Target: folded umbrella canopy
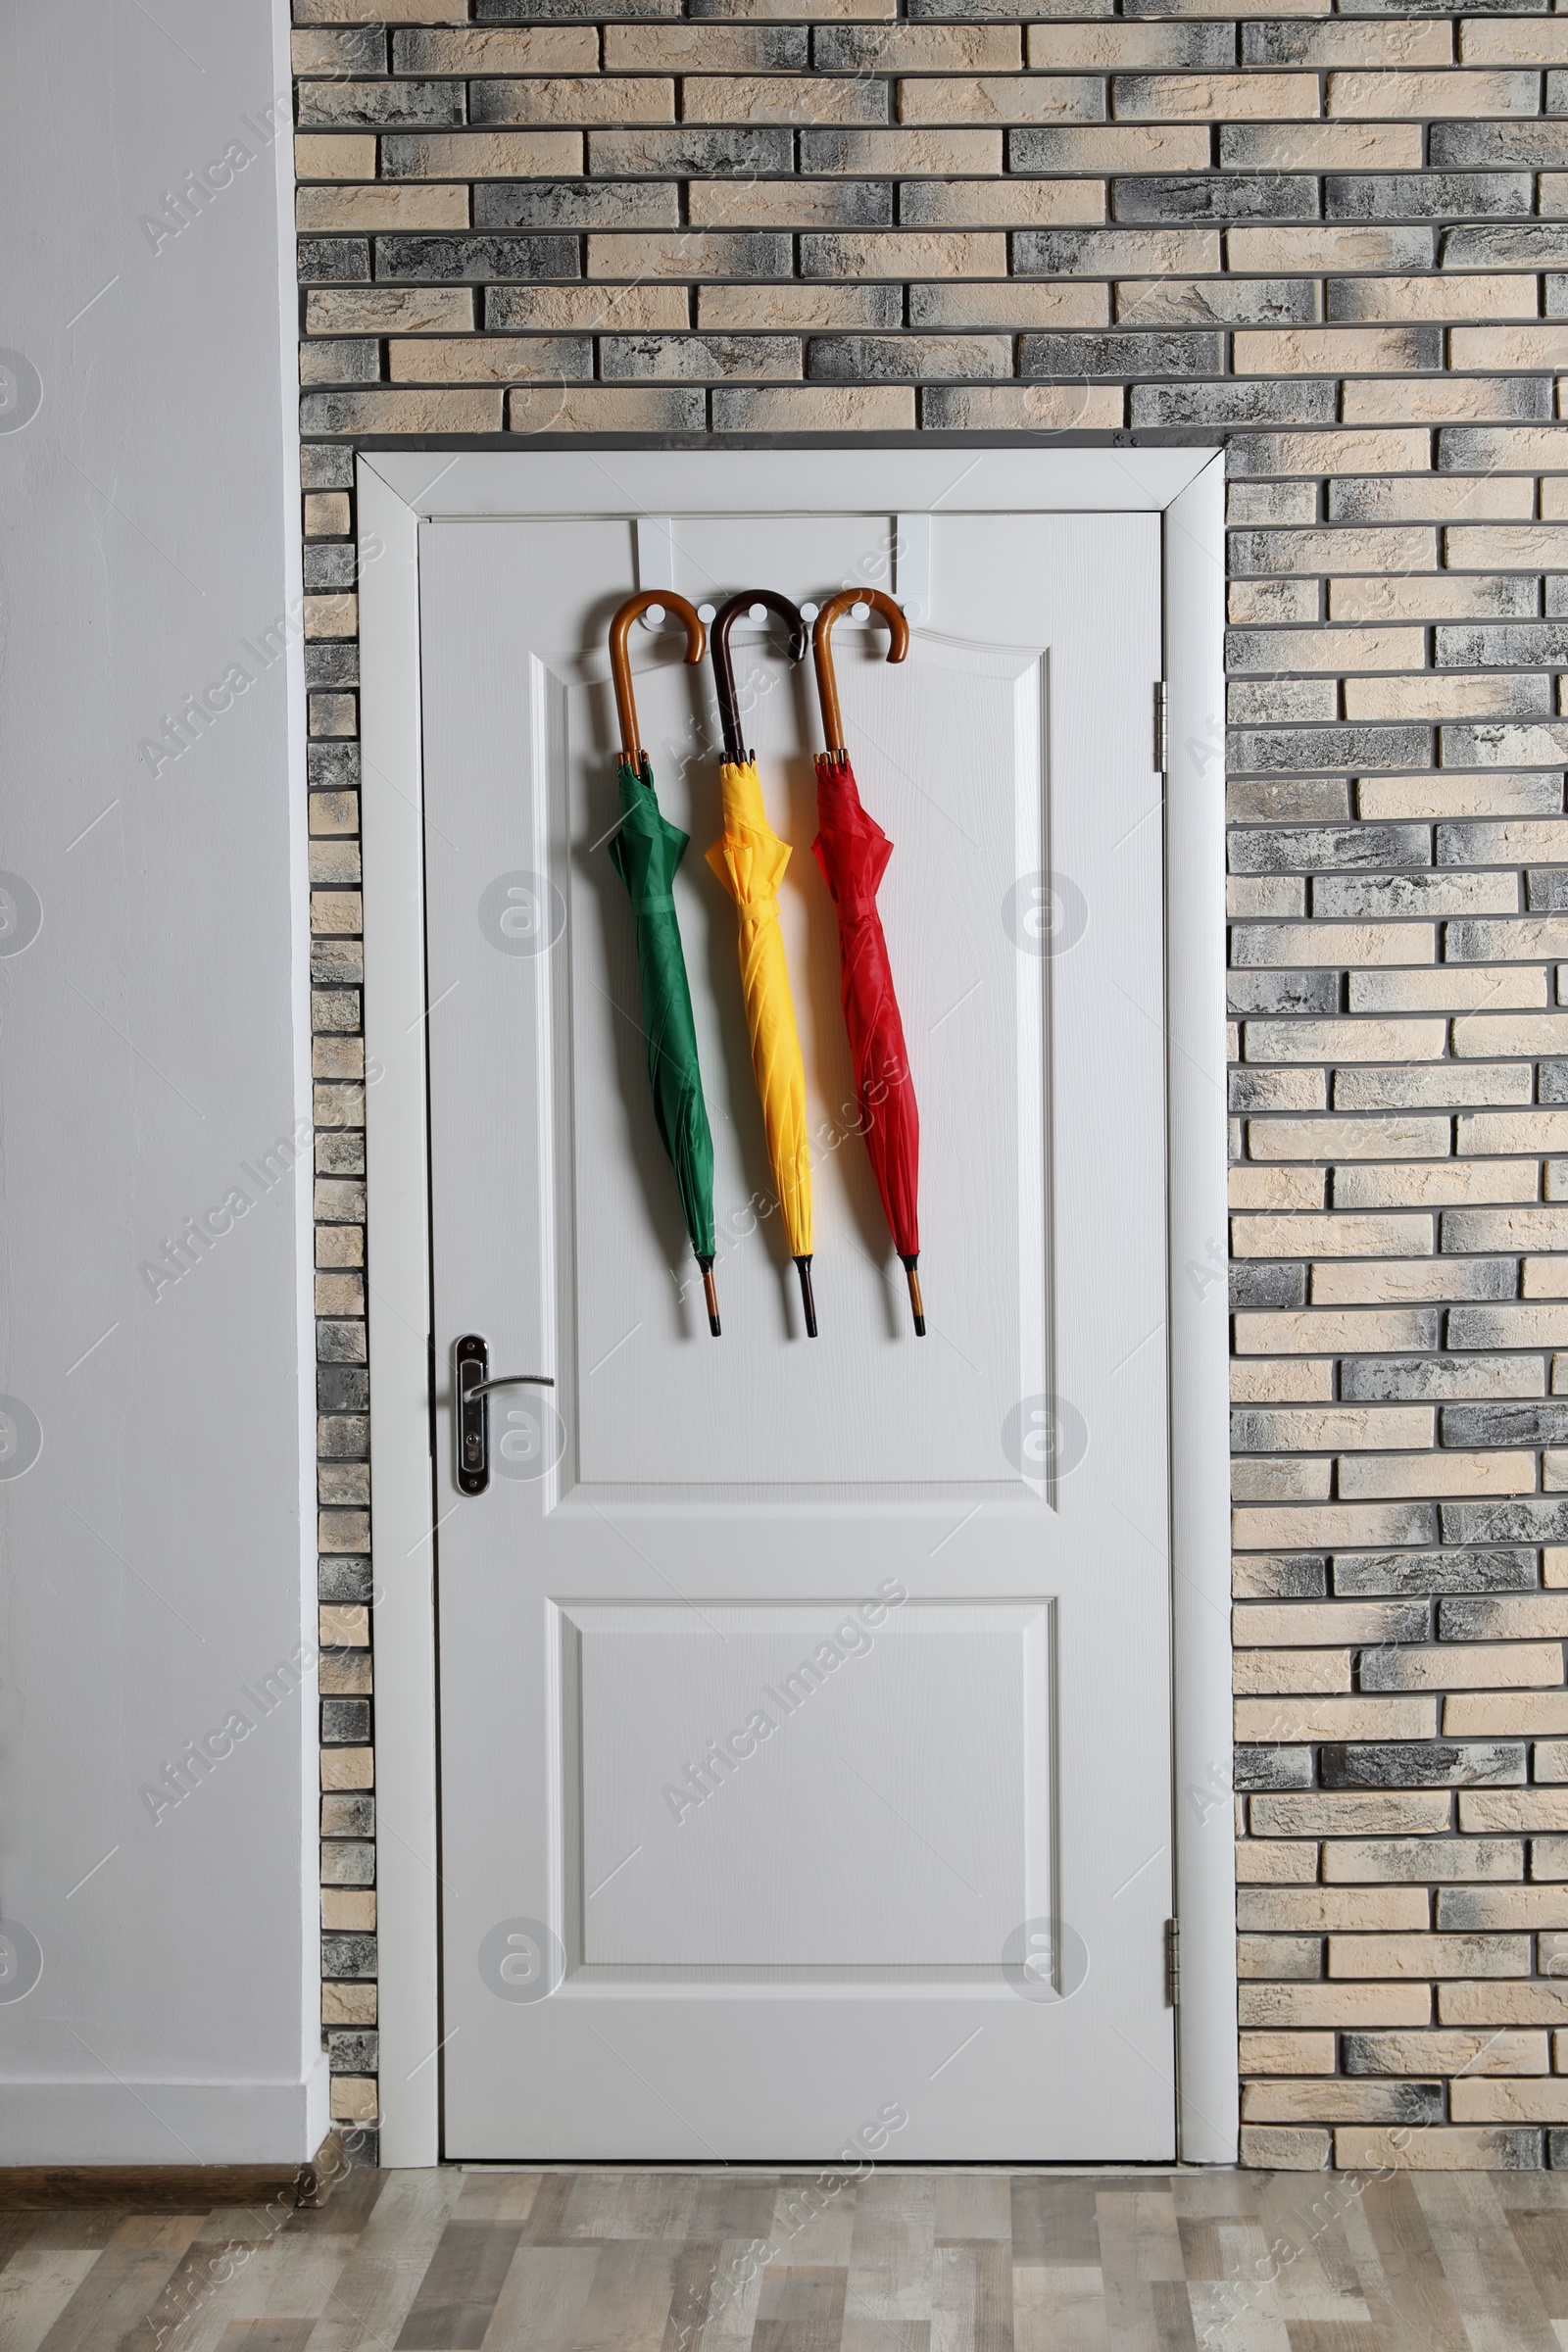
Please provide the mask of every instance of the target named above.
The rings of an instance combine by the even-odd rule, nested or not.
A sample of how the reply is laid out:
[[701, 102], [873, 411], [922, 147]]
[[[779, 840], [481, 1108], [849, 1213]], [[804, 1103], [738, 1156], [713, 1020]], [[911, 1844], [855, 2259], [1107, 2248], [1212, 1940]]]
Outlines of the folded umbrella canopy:
[[905, 660], [910, 639], [906, 620], [893, 599], [881, 591], [847, 589], [827, 600], [815, 618], [811, 642], [828, 750], [815, 760], [819, 832], [812, 851], [837, 906], [841, 960], [841, 997], [854, 1065], [859, 1120], [895, 1247], [906, 1268], [916, 1336], [926, 1335], [918, 1269], [918, 1113], [898, 1002], [876, 895], [895, 845], [863, 808], [847, 752], [832, 663], [830, 633], [837, 618], [856, 606], [870, 606], [887, 619], [891, 632], [890, 662]]
[[620, 816], [609, 853], [631, 898], [641, 985], [644, 1031], [656, 1124], [676, 1176], [685, 1223], [703, 1279], [710, 1331], [717, 1338], [720, 1326], [714, 1282], [713, 1149], [701, 1076], [688, 977], [672, 893], [674, 876], [690, 838], [662, 815], [647, 753], [640, 747], [626, 643], [631, 622], [655, 605], [678, 616], [687, 630], [687, 663], [700, 663], [707, 644], [704, 625], [690, 602], [668, 590], [641, 592], [622, 604], [611, 622], [609, 646], [622, 748], [618, 767]]
[[762, 619], [770, 609], [790, 627], [790, 661], [805, 659], [806, 623], [794, 604], [772, 591], [751, 591], [728, 600], [713, 619], [710, 642], [726, 755], [720, 772], [725, 830], [707, 854], [709, 863], [736, 902], [739, 919], [739, 957], [756, 1084], [763, 1114], [768, 1152], [791, 1254], [798, 1269], [808, 1335], [817, 1336], [811, 1277], [812, 1234], [811, 1173], [807, 1119], [806, 1085], [776, 895], [792, 853], [767, 822], [755, 757], [744, 745], [729, 647], [730, 630], [744, 612]]

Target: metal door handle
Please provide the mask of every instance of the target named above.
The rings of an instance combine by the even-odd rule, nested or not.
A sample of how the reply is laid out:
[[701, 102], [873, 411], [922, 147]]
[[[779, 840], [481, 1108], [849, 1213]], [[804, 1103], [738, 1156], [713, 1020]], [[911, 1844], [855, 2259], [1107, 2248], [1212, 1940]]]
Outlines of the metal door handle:
[[553, 1376], [533, 1375], [489, 1376], [488, 1343], [476, 1333], [460, 1337], [455, 1349], [457, 1407], [455, 1415], [456, 1479], [461, 1492], [471, 1496], [484, 1493], [489, 1485], [488, 1408], [485, 1400], [490, 1391], [514, 1384], [550, 1387], [556, 1385]]

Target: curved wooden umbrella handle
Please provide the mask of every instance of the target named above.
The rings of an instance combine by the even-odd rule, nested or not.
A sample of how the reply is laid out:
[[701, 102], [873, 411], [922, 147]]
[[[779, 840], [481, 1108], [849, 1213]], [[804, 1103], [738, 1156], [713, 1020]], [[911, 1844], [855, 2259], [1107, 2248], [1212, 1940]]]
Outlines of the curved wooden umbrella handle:
[[676, 615], [684, 624], [688, 639], [687, 664], [700, 663], [706, 651], [707, 632], [692, 603], [669, 589], [641, 591], [623, 603], [612, 616], [609, 633], [609, 651], [623, 756], [635, 765], [641, 750], [629, 664], [628, 634], [632, 621], [655, 605]]
[[832, 754], [844, 751], [843, 729], [831, 654], [830, 631], [837, 619], [858, 604], [866, 604], [888, 620], [891, 636], [888, 662], [902, 662], [907, 655], [910, 631], [904, 613], [891, 596], [877, 589], [849, 589], [839, 591], [824, 604], [815, 619], [812, 632], [813, 656], [827, 750]]
[[733, 763], [743, 763], [747, 757], [737, 705], [729, 639], [734, 622], [756, 605], [761, 605], [785, 622], [790, 632], [789, 658], [792, 662], [803, 661], [807, 648], [806, 624], [798, 608], [781, 594], [768, 590], [754, 590], [738, 593], [719, 610], [712, 624], [710, 643], [726, 759]]

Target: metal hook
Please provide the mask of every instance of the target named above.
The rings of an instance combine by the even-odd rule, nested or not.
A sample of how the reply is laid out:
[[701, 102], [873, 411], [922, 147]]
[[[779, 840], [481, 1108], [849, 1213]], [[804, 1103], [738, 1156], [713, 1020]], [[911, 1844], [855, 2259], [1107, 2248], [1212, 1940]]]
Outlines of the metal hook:
[[632, 621], [651, 607], [658, 606], [676, 615], [685, 625], [688, 643], [685, 660], [688, 664], [700, 663], [706, 651], [707, 633], [696, 609], [684, 598], [667, 588], [638, 592], [619, 607], [610, 624], [609, 651], [623, 756], [633, 766], [640, 766], [645, 757], [640, 744], [629, 663], [628, 637]]
[[878, 589], [849, 589], [838, 592], [823, 605], [812, 627], [812, 648], [827, 752], [844, 758], [844, 736], [830, 644], [830, 633], [836, 619], [858, 605], [866, 605], [887, 619], [892, 637], [887, 660], [894, 663], [906, 660], [909, 643], [909, 628], [904, 613], [892, 597]]
[[807, 648], [807, 628], [799, 609], [781, 594], [768, 590], [753, 590], [739, 593], [724, 604], [711, 624], [710, 643], [726, 760], [733, 763], [743, 763], [747, 757], [738, 709], [729, 643], [733, 623], [757, 604], [764, 607], [785, 622], [790, 632], [789, 658], [792, 662], [803, 661]]

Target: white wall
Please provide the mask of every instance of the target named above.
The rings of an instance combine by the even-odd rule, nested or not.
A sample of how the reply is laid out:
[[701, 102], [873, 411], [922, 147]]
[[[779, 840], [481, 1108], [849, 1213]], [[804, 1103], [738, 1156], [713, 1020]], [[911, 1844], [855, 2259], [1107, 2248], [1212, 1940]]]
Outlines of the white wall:
[[[0, 868], [24, 878], [43, 912], [30, 946], [27, 896], [0, 946], [0, 1386], [37, 1417], [43, 1451], [25, 1474], [28, 1423], [0, 1468], [0, 1911], [41, 1946], [42, 1976], [23, 1999], [31, 1946], [7, 1928], [0, 1986], [0, 2162], [170, 2162], [304, 2156], [327, 2128], [318, 2015], [313, 1683], [265, 1713], [249, 1692], [315, 1631], [308, 1157], [267, 1193], [244, 1169], [309, 1113], [302, 680], [297, 639], [266, 668], [247, 649], [299, 596], [291, 391], [294, 308], [284, 26], [270, 0], [163, 0], [150, 12], [113, 0], [14, 0], [0, 15], [0, 345], [22, 352], [42, 385], [37, 414], [25, 367], [0, 383]], [[138, 1266], [237, 1186], [256, 1203], [156, 1298]], [[138, 743], [237, 662], [256, 675], [179, 758], [138, 757]], [[140, 1788], [237, 1710], [254, 1727], [182, 1800], [154, 1813]], [[178, 234], [146, 225], [169, 191], [240, 144]]]

